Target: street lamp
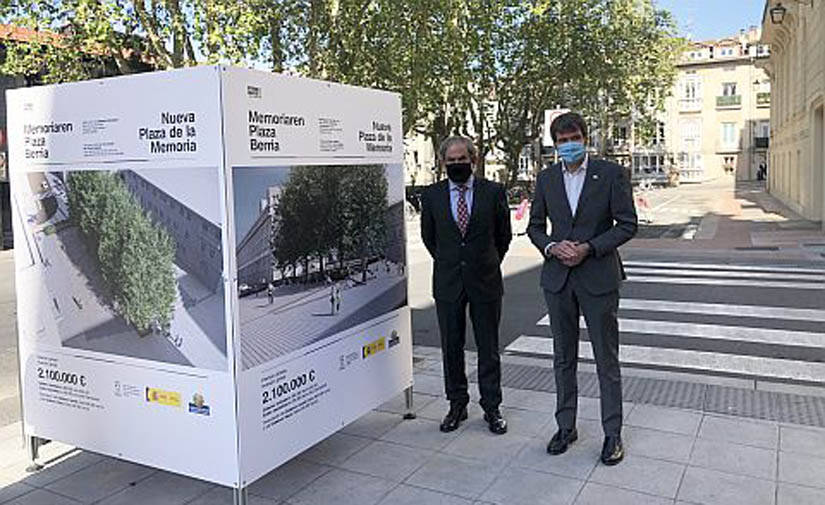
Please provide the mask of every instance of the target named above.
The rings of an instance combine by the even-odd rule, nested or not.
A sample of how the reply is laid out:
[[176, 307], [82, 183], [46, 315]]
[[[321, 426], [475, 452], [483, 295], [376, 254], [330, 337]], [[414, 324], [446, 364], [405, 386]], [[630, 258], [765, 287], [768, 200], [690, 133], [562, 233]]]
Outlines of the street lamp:
[[[774, 7], [769, 10], [771, 20], [773, 24], [782, 24], [783, 21], [787, 12], [787, 8], [784, 7], [780, 1]], [[795, 2], [813, 7], [814, 0], [794, 0]]]
[[775, 24], [782, 24], [786, 14], [787, 10], [780, 2], [770, 9], [769, 11], [772, 23]]

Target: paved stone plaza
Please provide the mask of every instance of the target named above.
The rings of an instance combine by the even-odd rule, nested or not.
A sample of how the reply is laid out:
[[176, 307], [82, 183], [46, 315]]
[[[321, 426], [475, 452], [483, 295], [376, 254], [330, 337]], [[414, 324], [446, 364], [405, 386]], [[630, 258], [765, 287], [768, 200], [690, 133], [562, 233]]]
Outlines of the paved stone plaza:
[[[820, 505], [825, 502], [825, 429], [643, 404], [625, 403], [626, 461], [613, 468], [597, 463], [602, 439], [597, 398], [580, 398], [578, 427], [581, 437], [565, 455], [550, 457], [544, 449], [555, 428], [552, 414], [555, 399], [553, 393], [505, 388], [503, 410], [511, 429], [503, 437], [490, 434], [475, 403], [470, 410], [470, 418], [456, 433], [439, 433], [438, 422], [445, 412], [438, 349], [417, 346], [415, 376], [415, 420], [403, 421], [404, 403], [400, 397], [376, 409], [253, 484], [248, 491], [251, 505], [325, 505], [333, 503], [365, 505], [597, 504]], [[47, 468], [35, 474], [26, 473], [27, 460], [17, 423], [0, 429], [0, 503], [18, 505], [117, 504], [121, 505], [232, 504], [232, 494], [229, 489], [52, 443], [41, 450]], [[508, 361], [525, 359], [504, 357]]]

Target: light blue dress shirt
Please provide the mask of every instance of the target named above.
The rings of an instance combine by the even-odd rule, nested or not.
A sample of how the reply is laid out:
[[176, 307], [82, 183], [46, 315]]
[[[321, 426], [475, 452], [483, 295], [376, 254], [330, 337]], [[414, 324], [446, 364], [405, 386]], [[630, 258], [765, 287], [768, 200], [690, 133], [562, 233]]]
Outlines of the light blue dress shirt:
[[[458, 223], [458, 214], [457, 210], [459, 195], [458, 185], [448, 179], [451, 209], [454, 220]], [[467, 205], [468, 213], [468, 217], [472, 215], [473, 191], [474, 175], [471, 174], [469, 178], [464, 184], [467, 188], [464, 195]]]

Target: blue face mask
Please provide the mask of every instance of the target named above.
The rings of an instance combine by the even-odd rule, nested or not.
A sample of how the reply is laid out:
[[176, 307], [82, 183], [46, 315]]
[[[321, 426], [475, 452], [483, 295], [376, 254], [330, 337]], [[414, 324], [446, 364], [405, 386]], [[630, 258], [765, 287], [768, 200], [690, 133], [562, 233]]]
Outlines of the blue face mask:
[[577, 141], [570, 141], [558, 146], [557, 149], [560, 156], [567, 164], [575, 163], [581, 160], [584, 156], [586, 152], [583, 142]]

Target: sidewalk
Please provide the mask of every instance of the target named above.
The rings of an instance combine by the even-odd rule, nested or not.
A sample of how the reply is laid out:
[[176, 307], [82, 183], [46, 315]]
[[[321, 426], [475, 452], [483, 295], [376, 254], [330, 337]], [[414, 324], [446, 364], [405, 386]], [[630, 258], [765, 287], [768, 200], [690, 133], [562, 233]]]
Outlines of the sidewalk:
[[[765, 190], [764, 183], [755, 181], [718, 182], [711, 183], [717, 192], [715, 198], [707, 204], [697, 206], [696, 202], [688, 201], [698, 223], [689, 240], [682, 238], [642, 238], [638, 237], [624, 246], [623, 251], [667, 249], [677, 248], [683, 251], [717, 253], [721, 251], [731, 251], [744, 252], [758, 256], [811, 260], [822, 260], [825, 253], [825, 235], [821, 223], [809, 221], [785, 205]], [[677, 195], [667, 202], [679, 201], [680, 193], [673, 193]], [[653, 227], [660, 224], [654, 220]]]
[[[626, 403], [624, 435], [627, 459], [615, 468], [597, 464], [602, 439], [597, 398], [580, 398], [578, 427], [580, 438], [565, 455], [550, 457], [544, 449], [555, 428], [553, 392], [505, 388], [502, 410], [510, 425], [509, 433], [499, 437], [488, 432], [477, 403], [470, 406], [470, 419], [456, 432], [444, 435], [437, 428], [448, 404], [442, 398], [439, 351], [433, 348], [415, 347], [415, 420], [402, 421], [403, 398], [388, 402], [253, 484], [249, 490], [252, 505], [324, 505], [332, 503], [366, 505], [606, 504], [819, 505], [825, 502], [825, 428], [636, 403]], [[41, 449], [41, 460], [50, 462], [38, 474], [26, 474], [27, 456], [21, 447], [19, 423], [0, 429], [0, 503], [18, 505], [95, 503], [128, 505], [177, 504], [212, 505], [233, 503], [229, 489], [81, 451], [54, 442]], [[504, 357], [505, 364], [523, 364], [524, 359]], [[472, 367], [474, 356], [469, 355], [468, 366]]]

